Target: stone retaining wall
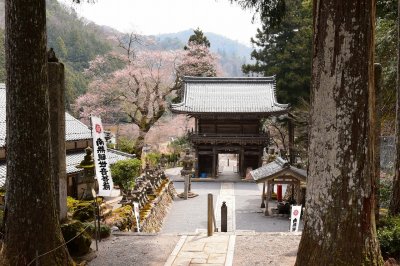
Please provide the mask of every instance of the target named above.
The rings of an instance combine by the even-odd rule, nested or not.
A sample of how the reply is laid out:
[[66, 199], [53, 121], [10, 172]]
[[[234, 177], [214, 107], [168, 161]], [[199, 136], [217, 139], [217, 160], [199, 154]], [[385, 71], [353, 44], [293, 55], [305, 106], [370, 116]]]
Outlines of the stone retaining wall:
[[151, 233], [155, 233], [160, 231], [162, 227], [164, 219], [172, 202], [174, 197], [176, 196], [176, 192], [173, 184], [170, 180], [164, 184], [156, 198], [150, 203], [151, 207], [150, 211], [143, 219], [143, 221], [140, 221], [141, 232]]

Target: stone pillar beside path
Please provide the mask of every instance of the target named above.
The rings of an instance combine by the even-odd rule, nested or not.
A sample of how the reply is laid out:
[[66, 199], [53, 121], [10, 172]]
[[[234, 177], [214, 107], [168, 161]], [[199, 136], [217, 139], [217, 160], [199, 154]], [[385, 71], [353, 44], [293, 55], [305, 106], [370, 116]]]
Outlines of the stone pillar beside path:
[[67, 187], [66, 164], [65, 128], [65, 88], [64, 65], [57, 60], [54, 56], [51, 60], [49, 57], [48, 70], [49, 92], [50, 129], [51, 133], [51, 143], [52, 179], [54, 184], [55, 198], [59, 219], [62, 220], [67, 217]]

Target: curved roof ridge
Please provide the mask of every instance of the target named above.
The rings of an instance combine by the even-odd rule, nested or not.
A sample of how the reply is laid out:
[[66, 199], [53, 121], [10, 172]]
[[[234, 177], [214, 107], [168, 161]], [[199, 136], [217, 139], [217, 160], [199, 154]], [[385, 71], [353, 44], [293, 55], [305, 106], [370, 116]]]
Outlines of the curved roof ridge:
[[234, 83], [241, 82], [250, 82], [248, 81], [257, 82], [269, 82], [267, 83], [275, 82], [275, 76], [261, 77], [204, 77], [188, 76], [184, 76], [182, 80], [186, 83], [193, 83], [197, 82], [206, 83], [211, 82], [209, 83], [216, 82], [236, 82]]
[[274, 114], [283, 113], [287, 111], [288, 104], [279, 104], [276, 99], [275, 92], [275, 76], [265, 77], [195, 77], [185, 76], [183, 79], [183, 100], [179, 103], [171, 104], [172, 111], [178, 113], [235, 113]]

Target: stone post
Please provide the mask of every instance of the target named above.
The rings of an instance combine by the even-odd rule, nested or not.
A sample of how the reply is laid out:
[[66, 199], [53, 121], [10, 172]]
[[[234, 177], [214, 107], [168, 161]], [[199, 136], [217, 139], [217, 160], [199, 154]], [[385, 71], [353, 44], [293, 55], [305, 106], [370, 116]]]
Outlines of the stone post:
[[213, 200], [213, 196], [210, 192], [208, 195], [208, 206], [207, 223], [207, 236], [212, 236], [213, 234]]
[[227, 232], [227, 206], [225, 201], [223, 201], [223, 203], [221, 207], [221, 232]]
[[64, 83], [65, 79], [64, 74], [64, 65], [57, 60], [55, 57], [49, 58], [48, 69], [49, 93], [50, 128], [51, 136], [51, 144], [52, 178], [54, 186], [55, 195], [54, 195], [60, 221], [67, 217], [67, 187], [66, 164], [65, 128], [65, 110], [64, 106], [65, 100], [65, 87]]
[[188, 199], [189, 187], [189, 178], [191, 178], [187, 175], [185, 175], [184, 178], [184, 199], [186, 200]]
[[261, 204], [260, 208], [265, 208], [265, 182], [263, 182], [263, 188], [261, 198], [262, 202], [261, 200]]

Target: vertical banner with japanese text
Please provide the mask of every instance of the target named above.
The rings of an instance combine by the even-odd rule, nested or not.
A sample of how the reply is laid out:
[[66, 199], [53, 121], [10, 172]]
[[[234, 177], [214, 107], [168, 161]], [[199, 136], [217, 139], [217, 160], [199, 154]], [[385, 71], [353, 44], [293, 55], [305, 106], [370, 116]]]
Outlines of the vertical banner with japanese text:
[[111, 196], [112, 191], [113, 187], [113, 182], [109, 165], [107, 157], [107, 144], [104, 136], [104, 132], [101, 120], [100, 118], [95, 116], [91, 116], [92, 133], [93, 143], [93, 150], [95, 165], [96, 174], [96, 178], [98, 181], [99, 187], [99, 191], [98, 196]]
[[302, 205], [297, 206], [293, 205], [292, 204], [291, 208], [290, 229], [288, 230], [291, 232], [298, 232], [300, 222], [300, 218], [302, 210]]

